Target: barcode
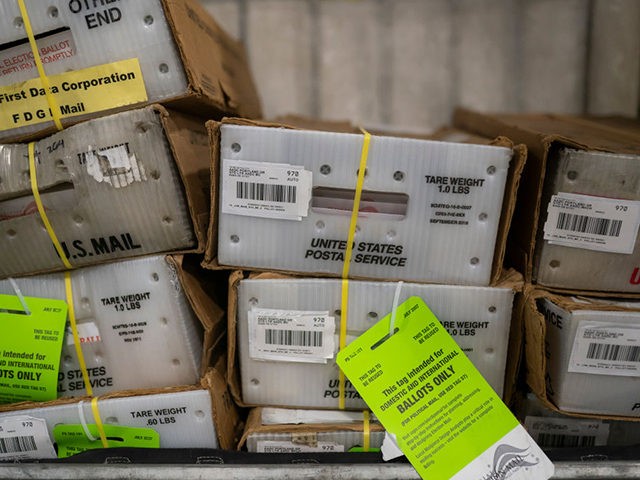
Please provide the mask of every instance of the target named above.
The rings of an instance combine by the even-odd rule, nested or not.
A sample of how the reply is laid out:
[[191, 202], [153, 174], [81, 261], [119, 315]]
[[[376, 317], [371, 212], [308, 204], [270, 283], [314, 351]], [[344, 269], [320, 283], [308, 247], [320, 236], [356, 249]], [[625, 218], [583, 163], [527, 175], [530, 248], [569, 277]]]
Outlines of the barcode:
[[33, 436], [19, 436], [17, 437], [12, 437], [0, 438], [0, 453], [11, 453], [33, 451], [37, 450], [35, 439]]
[[640, 362], [640, 346], [635, 346], [611, 344], [590, 343], [586, 355], [588, 359], [604, 360], [628, 362]]
[[543, 448], [548, 447], [587, 447], [594, 446], [596, 438], [595, 436], [587, 436], [567, 435], [557, 434], [539, 433], [537, 441], [538, 445]]
[[265, 343], [272, 345], [300, 346], [309, 347], [322, 347], [323, 343], [323, 332], [313, 331], [298, 331], [274, 329], [265, 329]]
[[248, 182], [236, 182], [236, 198], [241, 199], [257, 200], [284, 203], [296, 203], [297, 187], [290, 185], [268, 184]]
[[622, 225], [622, 220], [607, 219], [592, 217], [581, 215], [570, 214], [559, 212], [558, 219], [556, 227], [561, 230], [565, 230], [582, 233], [603, 235], [613, 237], [619, 237]]

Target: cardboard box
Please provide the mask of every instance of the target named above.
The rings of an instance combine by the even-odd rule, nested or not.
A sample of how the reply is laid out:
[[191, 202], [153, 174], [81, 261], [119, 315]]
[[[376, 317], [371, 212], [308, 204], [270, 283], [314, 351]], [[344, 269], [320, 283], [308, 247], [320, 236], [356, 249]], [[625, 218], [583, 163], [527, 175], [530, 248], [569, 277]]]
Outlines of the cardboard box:
[[[66, 126], [82, 120], [149, 103], [161, 103], [209, 118], [220, 118], [225, 114], [261, 118], [260, 102], [251, 75], [243, 46], [228, 35], [196, 0], [140, 0], [133, 2], [98, 2], [53, 0], [45, 3], [33, 0], [26, 0], [26, 6], [53, 97], [63, 115], [62, 123]], [[44, 86], [38, 75], [17, 2], [2, 2], [0, 9], [0, 141], [7, 142], [39, 137], [54, 130]]]
[[526, 351], [527, 381], [533, 392], [542, 399], [547, 407], [564, 412], [606, 416], [610, 418], [640, 418], [640, 302], [619, 303], [598, 299], [581, 299], [566, 297], [541, 290], [531, 290], [527, 295], [524, 311], [524, 319], [526, 331]]
[[[362, 447], [364, 442], [363, 433], [364, 429], [362, 412], [328, 411], [307, 411], [280, 409], [255, 408], [250, 411], [243, 436], [238, 446], [238, 450], [245, 446], [249, 452], [268, 453], [348, 452], [355, 447]], [[383, 442], [385, 430], [379, 423], [372, 421], [369, 428], [370, 436], [370, 449], [379, 449]], [[306, 422], [301, 422], [297, 417], [303, 415]], [[271, 419], [275, 414], [279, 419], [275, 422]]]
[[[229, 358], [229, 381], [232, 394], [241, 405], [268, 405], [310, 408], [338, 408], [339, 370], [335, 363], [335, 354], [338, 350], [341, 313], [341, 279], [289, 278], [264, 272], [244, 280], [241, 272], [234, 272], [230, 278], [230, 292], [228, 312]], [[421, 296], [500, 396], [503, 390], [514, 291], [522, 287], [520, 275], [511, 270], [495, 287], [448, 286], [404, 283], [401, 288], [399, 302], [413, 295]], [[349, 309], [347, 317], [347, 344], [391, 311], [397, 284], [388, 282], [349, 281]], [[345, 406], [350, 409], [367, 408], [352, 384], [346, 381]], [[296, 318], [297, 327], [290, 319]]]
[[525, 273], [525, 280], [547, 287], [568, 292], [594, 291], [640, 294], [640, 240], [638, 234], [640, 219], [640, 136], [637, 124], [630, 120], [583, 118], [559, 115], [485, 115], [464, 110], [458, 110], [453, 121], [457, 127], [486, 136], [505, 135], [517, 142], [526, 143], [529, 153], [518, 198], [508, 254], [509, 263]]
[[[209, 370], [198, 385], [114, 393], [99, 397], [98, 410], [103, 424], [130, 427], [151, 428], [160, 435], [160, 448], [213, 448], [234, 449], [242, 432], [238, 409], [232, 402], [226, 389], [223, 370], [214, 368]], [[35, 458], [54, 458], [53, 447], [53, 428], [58, 425], [77, 425], [83, 423], [82, 416], [87, 425], [95, 424], [90, 397], [63, 399], [42, 403], [23, 403], [0, 407], [0, 425], [4, 426], [16, 420], [26, 421], [41, 427], [34, 433], [21, 431], [20, 426], [13, 434], [5, 430], [0, 436], [6, 445], [12, 445], [16, 447], [0, 454], [3, 460]], [[95, 442], [100, 445], [100, 439]]]
[[[511, 204], [524, 160], [523, 152], [505, 140], [501, 146], [468, 145], [392, 137], [373, 136], [371, 142], [350, 273], [351, 278], [374, 278], [457, 284], [488, 285], [500, 275], [506, 233], [511, 217]], [[210, 268], [222, 265], [262, 270], [276, 270], [326, 276], [339, 276], [342, 272], [363, 135], [296, 130], [237, 120], [226, 120], [222, 124], [208, 122], [217, 190], [212, 189], [212, 211], [219, 212], [218, 229], [211, 225], [204, 265]]]
[[[121, 258], [161, 252], [202, 251], [208, 224], [209, 200], [209, 167], [204, 127], [198, 119], [167, 110], [160, 106], [151, 106], [84, 122], [36, 143], [36, 177], [39, 191], [48, 219], [72, 266], [83, 266]], [[59, 270], [64, 267], [37, 211], [31, 188], [27, 144], [0, 146], [4, 160], [0, 165], [0, 226], [4, 241], [0, 250], [0, 277]]]
[[[207, 367], [209, 356], [203, 357], [204, 324], [208, 332], [204, 349], [208, 350], [217, 338], [212, 338], [212, 330], [218, 329], [215, 335], [221, 335], [223, 312], [214, 304], [208, 301], [206, 315], [198, 319], [192, 309], [185, 291], [195, 287], [190, 282], [181, 280], [184, 276], [183, 259], [177, 257], [151, 256], [70, 271], [76, 321], [82, 350], [94, 395], [124, 390], [195, 384]], [[63, 342], [59, 374], [58, 393], [62, 397], [86, 395], [86, 391], [77, 356], [71, 327], [67, 324], [67, 334]], [[23, 296], [61, 299], [66, 302], [64, 273], [15, 279]], [[16, 295], [9, 280], [0, 281], [0, 294]]]
[[576, 418], [547, 409], [534, 394], [528, 393], [516, 413], [529, 433], [539, 446], [543, 448], [609, 446], [630, 446], [640, 444], [640, 426], [639, 422], [609, 420], [594, 418]]

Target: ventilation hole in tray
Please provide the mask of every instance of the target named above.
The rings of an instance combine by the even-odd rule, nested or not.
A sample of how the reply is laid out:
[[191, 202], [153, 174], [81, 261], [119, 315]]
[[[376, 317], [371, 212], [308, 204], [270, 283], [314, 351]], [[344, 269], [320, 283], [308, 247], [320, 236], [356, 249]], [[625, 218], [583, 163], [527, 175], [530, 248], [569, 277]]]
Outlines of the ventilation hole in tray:
[[144, 21], [145, 25], [149, 26], [153, 24], [154, 22], [154, 17], [151, 15], [147, 15], [144, 17]]
[[[364, 175], [364, 177], [367, 177], [368, 175], [368, 170], [369, 169], [365, 168]], [[360, 171], [358, 168], [356, 171], [356, 176], [359, 176], [360, 172]]]
[[240, 152], [242, 148], [240, 144], [236, 142], [235, 142], [231, 144], [231, 149], [234, 153], [238, 153]]
[[79, 215], [75, 215], [73, 216], [73, 220], [77, 225], [81, 225], [84, 221], [83, 217]]
[[144, 122], [138, 122], [136, 125], [135, 129], [137, 133], [141, 134], [145, 133], [150, 129], [150, 125], [148, 123]]
[[160, 172], [157, 170], [152, 170], [150, 173], [151, 178], [155, 180], [158, 180], [160, 177]]
[[479, 261], [478, 257], [474, 257], [470, 259], [470, 264], [475, 266], [476, 265], [480, 262]]
[[158, 68], [160, 73], [165, 74], [169, 72], [169, 66], [165, 63], [161, 63]]
[[255, 297], [253, 297], [249, 299], [249, 304], [253, 306], [256, 306], [258, 303], [258, 299]]
[[22, 17], [16, 17], [13, 22], [13, 25], [17, 28], [21, 29], [23, 27], [24, 23]]
[[378, 318], [378, 314], [376, 312], [370, 311], [367, 316], [371, 319], [374, 320]]
[[325, 227], [325, 223], [322, 221], [317, 221], [316, 224], [316, 229], [319, 231], [323, 230]]
[[157, 282], [159, 281], [159, 275], [156, 273], [152, 273], [151, 277], [152, 281]]
[[231, 234], [230, 239], [231, 242], [236, 244], [239, 243], [239, 237], [236, 235], [232, 235]]
[[172, 364], [175, 366], [179, 366], [181, 363], [181, 361], [179, 359], [175, 358], [172, 360]]
[[106, 418], [104, 423], [111, 424], [118, 424], [118, 418], [113, 416]]
[[161, 317], [160, 322], [161, 325], [163, 326], [167, 326], [168, 324], [168, 319], [165, 317]]
[[49, 16], [50, 17], [56, 19], [54, 18], [58, 18], [59, 14], [59, 11], [57, 7], [53, 6], [49, 8], [47, 12]]
[[164, 216], [162, 220], [162, 222], [166, 225], [171, 225], [173, 222], [172, 218], [168, 216]]
[[479, 214], [478, 219], [483, 222], [487, 220], [488, 216], [487, 214], [483, 212], [484, 213]]
[[405, 176], [404, 172], [400, 171], [395, 171], [393, 175], [393, 179], [398, 182], [402, 182], [403, 181]]
[[260, 381], [258, 379], [254, 378], [250, 380], [251, 384], [256, 386], [260, 384]]
[[492, 175], [496, 173], [496, 167], [492, 165], [487, 168], [487, 174]]
[[560, 266], [560, 261], [556, 260], [553, 260], [549, 262], [549, 266], [554, 269]]
[[73, 358], [69, 355], [65, 355], [63, 359], [63, 361], [65, 365], [66, 366], [70, 365], [73, 361]]
[[485, 353], [490, 355], [494, 353], [494, 349], [495, 348], [489, 347], [485, 349]]
[[567, 172], [567, 176], [568, 180], [574, 181], [575, 180], [578, 178], [578, 172], [573, 170]]
[[488, 309], [489, 312], [491, 313], [495, 313], [497, 310], [498, 309], [494, 306], [490, 306]]
[[8, 229], [6, 233], [9, 238], [14, 238], [17, 234], [16, 230], [12, 229]]
[[196, 410], [194, 413], [197, 418], [204, 418], [205, 416], [205, 415], [204, 411], [200, 410]]
[[320, 173], [324, 175], [329, 175], [331, 172], [331, 166], [327, 164], [324, 164], [320, 166]]
[[396, 236], [397, 235], [396, 231], [392, 230], [391, 230], [387, 232], [386, 236], [388, 240], [393, 240]]
[[337, 316], [341, 316], [341, 311], [340, 309], [336, 309], [334, 312], [334, 315]]

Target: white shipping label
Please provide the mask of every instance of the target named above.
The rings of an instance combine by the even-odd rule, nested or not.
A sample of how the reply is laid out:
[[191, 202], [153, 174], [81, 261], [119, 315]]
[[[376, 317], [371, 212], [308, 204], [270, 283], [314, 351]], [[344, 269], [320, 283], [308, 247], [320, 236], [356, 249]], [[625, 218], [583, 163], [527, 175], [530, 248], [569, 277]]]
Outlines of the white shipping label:
[[527, 416], [524, 423], [525, 427], [531, 436], [541, 448], [606, 446], [609, 436], [609, 425], [600, 420], [583, 420], [571, 418], [552, 418], [533, 416]]
[[136, 158], [134, 154], [129, 152], [127, 144], [99, 149], [87, 152], [83, 154], [86, 164], [87, 171], [97, 182], [104, 182], [109, 184], [116, 188], [120, 188], [125, 187], [135, 182], [147, 181], [146, 173], [143, 166]]
[[578, 325], [570, 358], [568, 371], [573, 372], [606, 375], [640, 377], [640, 326], [622, 325], [614, 325], [610, 323], [583, 321]]
[[547, 209], [548, 216], [544, 228], [544, 240], [548, 240], [550, 243], [591, 250], [629, 254], [633, 253], [640, 221], [640, 202], [566, 193], [553, 195]]
[[299, 444], [289, 441], [266, 441], [262, 440], [257, 442], [257, 453], [299, 453], [322, 452], [344, 452], [345, 450], [344, 446], [333, 442], [317, 442], [317, 445], [313, 446], [303, 444]]
[[308, 215], [312, 186], [312, 172], [304, 169], [302, 166], [223, 159], [221, 197], [222, 213], [248, 216], [294, 220], [300, 220]]
[[[87, 322], [85, 323], [77, 324], [76, 326], [79, 338], [79, 342], [82, 344], [87, 343], [91, 343], [102, 342], [99, 330], [97, 326], [94, 322]], [[67, 325], [66, 330], [66, 345], [74, 345], [74, 339], [73, 332], [70, 325]]]
[[49, 435], [46, 420], [23, 415], [6, 418], [0, 421], [0, 460], [43, 459], [47, 459], [58, 458]]
[[335, 330], [335, 319], [326, 312], [294, 311], [288, 311], [272, 309], [252, 309], [249, 313], [249, 335], [250, 357], [256, 360], [266, 360], [290, 362], [325, 363], [334, 356], [335, 344], [334, 336]]

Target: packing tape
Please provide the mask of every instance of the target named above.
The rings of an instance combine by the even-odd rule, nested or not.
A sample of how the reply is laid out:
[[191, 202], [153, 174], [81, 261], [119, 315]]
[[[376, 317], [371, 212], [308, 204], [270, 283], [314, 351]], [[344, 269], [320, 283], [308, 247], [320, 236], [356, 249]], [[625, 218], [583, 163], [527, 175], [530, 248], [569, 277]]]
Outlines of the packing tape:
[[71, 275], [68, 270], [65, 274], [65, 283], [66, 301], [68, 305], [68, 314], [74, 340], [74, 344], [86, 391], [89, 396], [93, 395], [92, 389], [84, 357], [82, 350], [76, 322], [73, 297], [73, 293]]
[[38, 211], [47, 232], [62, 262], [67, 269], [72, 269], [73, 267], [69, 261], [60, 243], [46, 214], [39, 192], [36, 173], [35, 150], [35, 142], [30, 142], [28, 145], [29, 169], [32, 194], [36, 203]]
[[[348, 294], [349, 289], [348, 280], [354, 240], [361, 197], [366, 171], [371, 135], [366, 130], [361, 129], [364, 135], [353, 205], [352, 209], [342, 274], [341, 316], [340, 334], [339, 341], [339, 349], [342, 350], [346, 345], [347, 324]], [[339, 409], [345, 410], [345, 394], [346, 378], [341, 369], [339, 372]]]
[[370, 412], [367, 410], [363, 410], [363, 448], [364, 452], [370, 452]]
[[102, 422], [98, 406], [98, 397], [93, 397], [91, 401], [91, 406], [94, 419], [100, 438], [103, 448], [109, 448], [107, 439]]
[[45, 92], [46, 99], [55, 125], [58, 130], [62, 130], [63, 128], [60, 116], [60, 111], [54, 96], [51, 92], [50, 83], [44, 69], [33, 31], [24, 0], [17, 0], [21, 14], [24, 26], [29, 42], [40, 79]]

